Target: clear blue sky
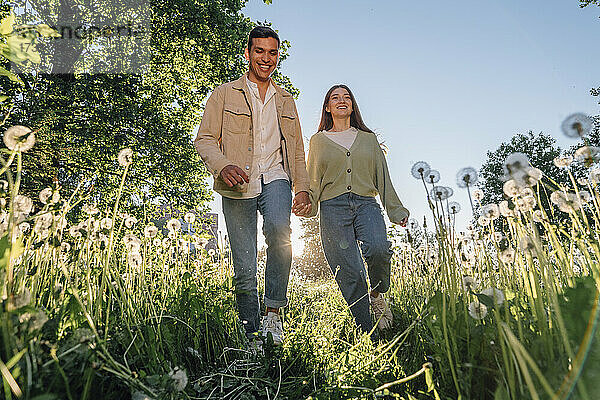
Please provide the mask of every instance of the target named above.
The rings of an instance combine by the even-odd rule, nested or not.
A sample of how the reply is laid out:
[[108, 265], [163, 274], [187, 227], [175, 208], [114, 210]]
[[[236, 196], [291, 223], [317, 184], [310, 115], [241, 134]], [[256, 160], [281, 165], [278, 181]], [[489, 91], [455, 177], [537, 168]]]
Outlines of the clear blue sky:
[[589, 95], [589, 88], [600, 86], [600, 52], [597, 47], [600, 36], [600, 7], [592, 6], [580, 10], [577, 0], [566, 0], [410, 1], [355, 1], [273, 0], [273, 4], [265, 5], [262, 0], [250, 0], [242, 12], [255, 21], [270, 21], [282, 38], [291, 42], [290, 55], [280, 68], [301, 92], [297, 103], [305, 138], [309, 138], [316, 130], [324, 94], [334, 83], [345, 83], [353, 90], [366, 123], [389, 146], [388, 163], [395, 188], [412, 215], [422, 221], [423, 214], [429, 216], [422, 185], [409, 175], [413, 162], [423, 160], [442, 173], [440, 184], [453, 187], [455, 191], [453, 198], [464, 206], [457, 224], [463, 229], [470, 217], [467, 194], [455, 184], [456, 172], [465, 165], [480, 169], [487, 153], [517, 133], [531, 131], [552, 134], [563, 148], [573, 144], [560, 133], [560, 122], [572, 112], [599, 113], [598, 99]]

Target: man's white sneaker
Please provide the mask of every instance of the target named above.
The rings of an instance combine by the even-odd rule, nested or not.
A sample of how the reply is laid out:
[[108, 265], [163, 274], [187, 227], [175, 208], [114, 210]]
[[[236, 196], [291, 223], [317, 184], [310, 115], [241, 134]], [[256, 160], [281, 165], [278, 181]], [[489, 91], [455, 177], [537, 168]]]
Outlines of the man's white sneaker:
[[370, 298], [371, 306], [373, 310], [378, 329], [382, 330], [390, 328], [392, 325], [393, 320], [393, 316], [390, 309], [388, 305], [385, 301], [383, 295], [380, 293], [378, 297], [369, 296]]
[[272, 312], [268, 312], [266, 316], [262, 319], [262, 335], [266, 338], [267, 342], [269, 334], [272, 336], [273, 344], [277, 345], [281, 344], [284, 338], [282, 323], [279, 314]]

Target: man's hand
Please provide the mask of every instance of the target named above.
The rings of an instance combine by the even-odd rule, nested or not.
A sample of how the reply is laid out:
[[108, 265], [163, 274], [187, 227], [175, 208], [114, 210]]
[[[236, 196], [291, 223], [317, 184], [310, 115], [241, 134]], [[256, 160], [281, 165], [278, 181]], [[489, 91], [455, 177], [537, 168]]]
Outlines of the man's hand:
[[311, 209], [311, 204], [308, 192], [303, 191], [296, 194], [293, 200], [292, 211], [296, 216], [303, 217], [309, 214]]
[[400, 221], [399, 225], [402, 227], [406, 227], [408, 221], [408, 217], [406, 217]]
[[221, 170], [220, 175], [221, 177], [230, 188], [238, 184], [243, 184], [245, 180], [245, 182], [249, 182], [249, 178], [245, 172], [242, 169], [235, 165], [227, 165]]

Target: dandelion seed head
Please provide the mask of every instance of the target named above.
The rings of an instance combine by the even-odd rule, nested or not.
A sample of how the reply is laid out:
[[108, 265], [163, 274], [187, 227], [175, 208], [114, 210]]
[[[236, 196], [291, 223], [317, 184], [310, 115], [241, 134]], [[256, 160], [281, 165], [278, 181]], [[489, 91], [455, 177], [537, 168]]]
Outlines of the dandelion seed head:
[[3, 136], [3, 140], [7, 148], [12, 151], [16, 151], [23, 152], [27, 151], [31, 149], [35, 143], [35, 135], [33, 131], [29, 128], [21, 125], [17, 125], [9, 128], [5, 131]]
[[589, 134], [592, 129], [594, 125], [593, 121], [590, 117], [585, 114], [581, 113], [575, 113], [570, 115], [562, 122], [561, 127], [562, 131], [567, 137], [574, 138], [580, 138], [585, 136]]
[[31, 225], [27, 222], [21, 222], [18, 227], [21, 234], [25, 234], [31, 229]]
[[177, 232], [173, 230], [169, 230], [168, 234], [168, 238], [173, 240], [177, 238]]
[[437, 186], [433, 188], [432, 188], [430, 192], [430, 196], [436, 201], [442, 201], [448, 199], [452, 194], [450, 190], [450, 188], [442, 186]]
[[181, 223], [178, 219], [172, 218], [167, 222], [166, 226], [168, 230], [173, 232], [177, 231], [181, 229]]
[[499, 306], [503, 304], [505, 297], [503, 293], [500, 289], [490, 287], [490, 288], [483, 289], [481, 293], [489, 297], [493, 300], [495, 306]]
[[541, 210], [535, 210], [533, 213], [533, 221], [538, 223], [542, 223], [543, 221], [543, 215]]
[[140, 249], [142, 244], [142, 241], [133, 234], [126, 234], [123, 238], [124, 243], [128, 252], [134, 253], [139, 252]]
[[184, 215], [184, 221], [189, 225], [193, 224], [195, 222], [196, 216], [194, 213], [189, 212]]
[[32, 199], [26, 196], [22, 195], [16, 195], [14, 199], [14, 203], [13, 203], [15, 215], [17, 213], [21, 214], [28, 215], [33, 211], [33, 203]]
[[565, 168], [569, 166], [570, 166], [573, 161], [573, 157], [571, 156], [557, 156], [559, 157], [555, 157], [553, 161], [555, 165], [556, 166], [560, 168]]
[[499, 242], [503, 240], [504, 238], [504, 234], [501, 232], [496, 231], [496, 232], [493, 233], [493, 237], [494, 241]]
[[95, 215], [99, 213], [99, 211], [97, 207], [93, 205], [87, 204], [82, 207], [82, 211], [87, 214], [90, 215]]
[[133, 161], [133, 150], [129, 148], [125, 148], [120, 151], [118, 155], [118, 162], [121, 166], [125, 167], [130, 165]]
[[215, 255], [215, 250], [213, 249], [209, 249], [208, 251], [208, 255], [212, 257], [213, 256]]
[[478, 175], [476, 170], [471, 167], [466, 167], [459, 170], [456, 177], [457, 183], [458, 188], [464, 188], [472, 186], [477, 183], [478, 179]]
[[513, 198], [519, 195], [520, 191], [520, 189], [515, 180], [511, 179], [507, 181], [506, 181], [503, 186], [503, 191], [505, 195], [511, 198]]
[[433, 184], [438, 183], [441, 177], [439, 171], [435, 170], [431, 170], [427, 172], [425, 179], [427, 183]]
[[469, 315], [473, 318], [478, 320], [482, 320], [486, 316], [488, 311], [486, 306], [478, 301], [475, 301], [470, 303], [468, 307]]
[[494, 203], [490, 203], [481, 207], [481, 215], [486, 217], [486, 218], [490, 220], [494, 220], [497, 219], [500, 215], [499, 209], [498, 205]]
[[127, 216], [124, 220], [124, 225], [129, 229], [133, 228], [133, 227], [138, 221], [136, 217], [134, 216]]
[[506, 264], [510, 264], [514, 261], [515, 257], [515, 251], [512, 247], [508, 247], [500, 252], [500, 257], [499, 257], [502, 262]]
[[461, 207], [459, 203], [454, 201], [453, 201], [449, 203], [448, 204], [448, 213], [453, 215], [456, 214], [461, 211]]
[[587, 191], [586, 190], [583, 190], [579, 191], [579, 199], [581, 203], [585, 204], [590, 202], [592, 198], [591, 194]]
[[479, 217], [477, 221], [480, 226], [484, 227], [490, 224], [491, 222], [491, 220], [483, 215]]
[[144, 229], [144, 236], [147, 238], [154, 238], [158, 233], [158, 228], [154, 225], [147, 225]]
[[584, 163], [584, 165], [589, 166], [597, 162], [600, 158], [600, 147], [592, 146], [583, 146], [576, 150], [575, 155], [575, 159], [580, 162]]
[[462, 286], [464, 291], [472, 291], [476, 290], [477, 286], [477, 282], [476, 281], [473, 277], [469, 276], [463, 276], [462, 281]]
[[113, 225], [113, 220], [110, 218], [106, 217], [100, 220], [100, 228], [102, 229], [109, 230], [111, 229]]
[[532, 253], [534, 252], [536, 247], [533, 239], [529, 236], [524, 236], [520, 239], [519, 244], [519, 248], [525, 253]]
[[414, 178], [419, 179], [424, 179], [427, 175], [430, 170], [430, 168], [429, 164], [423, 161], [419, 161], [414, 164], [413, 165], [411, 169], [411, 174]]
[[158, 238], [155, 238], [152, 243], [155, 247], [158, 247], [162, 245], [162, 240]]
[[187, 375], [185, 371], [179, 367], [175, 367], [174, 369], [170, 371], [168, 375], [171, 378], [173, 387], [175, 391], [180, 392], [184, 390], [187, 385], [188, 381]]
[[514, 152], [507, 156], [503, 164], [505, 176], [509, 177], [513, 177], [516, 173], [521, 172], [528, 168], [530, 165], [529, 158], [523, 153], [518, 152]]
[[480, 202], [483, 200], [484, 196], [484, 192], [480, 189], [475, 189], [472, 193], [472, 195], [473, 199], [479, 202]]

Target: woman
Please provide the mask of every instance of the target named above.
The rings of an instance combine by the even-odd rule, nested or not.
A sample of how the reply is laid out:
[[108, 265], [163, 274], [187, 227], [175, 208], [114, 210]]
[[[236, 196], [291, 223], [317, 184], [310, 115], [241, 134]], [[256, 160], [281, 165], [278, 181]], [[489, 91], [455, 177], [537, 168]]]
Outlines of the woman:
[[[389, 218], [392, 222], [405, 226], [409, 213], [400, 201], [392, 185], [384, 155], [376, 136], [363, 122], [357, 103], [350, 89], [344, 85], [334, 85], [327, 93], [324, 100], [319, 130], [310, 140], [307, 168], [311, 182], [310, 186], [311, 206], [295, 208], [296, 216], [316, 216], [320, 202], [320, 220], [321, 238], [326, 258], [344, 297], [358, 326], [365, 332], [372, 331], [372, 323], [369, 307], [370, 302], [380, 330], [391, 326], [392, 315], [381, 293], [388, 292], [390, 281], [390, 259], [392, 254], [381, 209], [375, 198], [378, 193]], [[363, 261], [363, 256], [367, 264], [367, 271], [371, 288], [369, 294]]]

